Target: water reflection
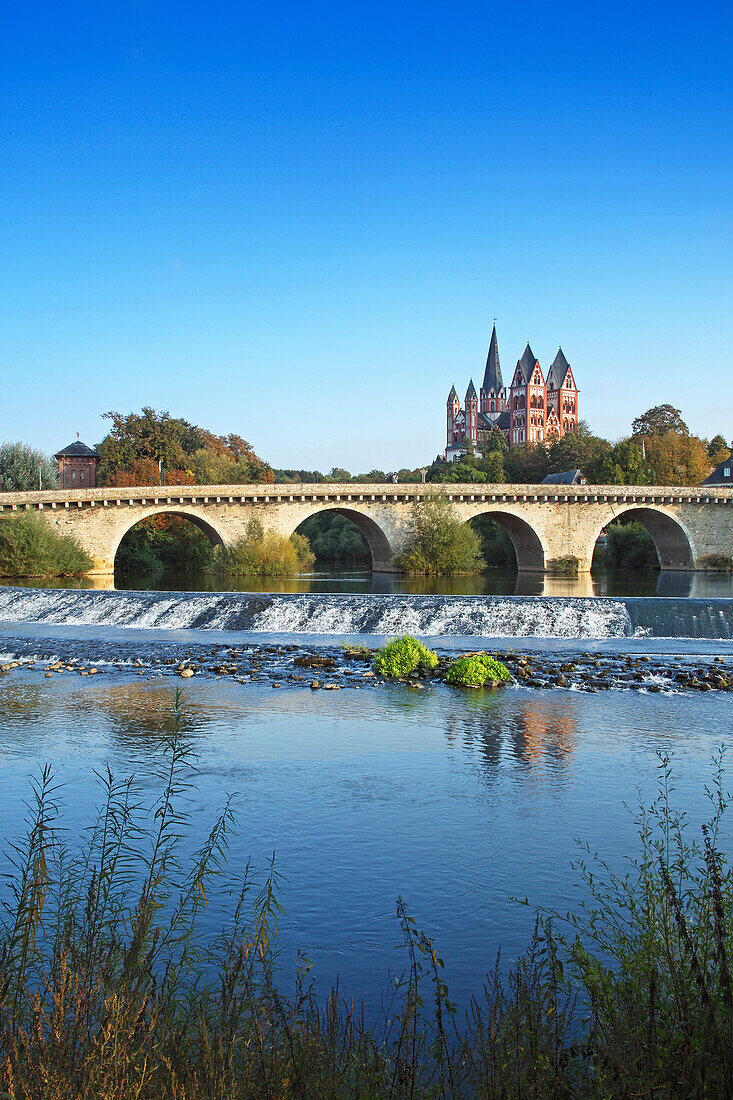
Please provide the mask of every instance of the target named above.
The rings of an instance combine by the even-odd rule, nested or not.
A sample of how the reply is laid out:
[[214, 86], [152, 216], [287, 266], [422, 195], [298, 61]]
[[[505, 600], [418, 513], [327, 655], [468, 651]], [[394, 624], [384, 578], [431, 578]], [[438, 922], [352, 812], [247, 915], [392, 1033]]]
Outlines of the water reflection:
[[468, 752], [480, 755], [486, 780], [493, 783], [498, 777], [502, 765], [508, 755], [527, 770], [541, 771], [546, 767], [556, 775], [569, 776], [577, 744], [578, 729], [575, 702], [567, 699], [524, 700], [519, 707], [510, 708], [498, 697], [476, 697], [475, 705], [470, 705], [470, 696], [466, 696], [458, 707], [449, 710], [445, 716], [445, 733], [449, 743], [460, 743]]
[[135, 590], [139, 591], [313, 593], [443, 595], [484, 595], [570, 597], [609, 596], [613, 597], [656, 596], [675, 598], [733, 598], [733, 576], [682, 571], [612, 572], [600, 570], [574, 577], [569, 577], [496, 570], [479, 576], [449, 577], [414, 577], [368, 572], [323, 572], [284, 578], [237, 577], [197, 573], [107, 577], [31, 579], [0, 582], [19, 587]]

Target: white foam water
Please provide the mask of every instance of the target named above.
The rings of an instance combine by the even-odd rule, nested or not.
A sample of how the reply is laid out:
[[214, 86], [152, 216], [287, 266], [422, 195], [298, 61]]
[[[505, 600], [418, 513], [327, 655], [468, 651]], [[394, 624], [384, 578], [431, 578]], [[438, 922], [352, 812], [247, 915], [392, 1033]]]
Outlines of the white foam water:
[[104, 626], [161, 630], [235, 630], [259, 633], [336, 635], [353, 634], [394, 635], [408, 632], [428, 637], [457, 636], [602, 639], [632, 637], [733, 639], [733, 599], [624, 598], [584, 597], [428, 596], [344, 594], [288, 594], [129, 592], [0, 587], [0, 622]]

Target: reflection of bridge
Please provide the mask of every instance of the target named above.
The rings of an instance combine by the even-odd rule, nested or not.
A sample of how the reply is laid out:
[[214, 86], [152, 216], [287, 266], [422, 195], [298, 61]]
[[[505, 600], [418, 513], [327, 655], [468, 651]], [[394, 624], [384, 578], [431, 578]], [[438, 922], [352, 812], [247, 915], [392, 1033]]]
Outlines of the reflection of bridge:
[[228, 544], [243, 536], [249, 519], [255, 514], [265, 527], [290, 536], [306, 518], [328, 510], [352, 519], [369, 543], [375, 571], [393, 572], [392, 555], [403, 547], [409, 531], [411, 510], [416, 494], [446, 495], [463, 521], [485, 514], [502, 526], [513, 542], [520, 570], [542, 572], [569, 558], [576, 558], [581, 572], [589, 571], [596, 539], [607, 524], [622, 514], [638, 520], [650, 531], [663, 569], [703, 569], [709, 555], [733, 556], [733, 488], [592, 486], [436, 484], [431, 486], [366, 484], [182, 486], [0, 493], [0, 516], [24, 511], [39, 512], [62, 534], [73, 534], [95, 560], [95, 573], [111, 573], [121, 539], [137, 522], [159, 513], [183, 516], [203, 530], [214, 544]]

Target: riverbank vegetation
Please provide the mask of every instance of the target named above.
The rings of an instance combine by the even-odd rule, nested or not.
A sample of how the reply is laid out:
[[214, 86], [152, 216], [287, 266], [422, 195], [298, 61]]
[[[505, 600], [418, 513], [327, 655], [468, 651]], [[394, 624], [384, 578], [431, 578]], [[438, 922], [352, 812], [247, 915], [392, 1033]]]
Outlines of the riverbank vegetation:
[[73, 536], [61, 536], [52, 529], [40, 515], [33, 513], [21, 513], [16, 515], [0, 517], [0, 576], [15, 578], [31, 578], [65, 576], [79, 576], [92, 568], [93, 562]]
[[410, 519], [410, 529], [403, 552], [395, 556], [394, 561], [397, 568], [406, 573], [420, 575], [454, 575], [479, 573], [485, 568], [479, 536], [471, 525], [462, 521], [449, 501], [443, 496], [429, 496], [414, 502]]
[[291, 576], [308, 571], [313, 567], [314, 559], [307, 537], [296, 533], [289, 538], [271, 530], [265, 531], [258, 519], [252, 518], [248, 524], [245, 536], [229, 546], [217, 546], [213, 550], [207, 571], [230, 575], [257, 575], [271, 577]]
[[149, 518], [135, 526], [123, 539], [116, 558], [116, 567], [124, 575], [146, 574], [156, 577], [166, 574], [208, 573], [232, 576], [255, 575], [274, 577], [292, 576], [311, 570], [315, 561], [306, 537], [295, 532], [290, 538], [264, 529], [258, 519], [254, 518], [249, 522], [244, 537], [229, 546], [213, 546], [205, 533], [189, 520], [179, 516], [163, 514]]
[[301, 956], [289, 993], [283, 990], [277, 962], [278, 926], [282, 911], [278, 868], [232, 870], [226, 855], [236, 823], [232, 801], [225, 803], [204, 836], [193, 837], [185, 800], [197, 777], [177, 710], [158, 776], [160, 793], [151, 807], [146, 784], [100, 775], [101, 805], [89, 828], [72, 840], [64, 828], [60, 792], [47, 769], [33, 786], [26, 833], [5, 855], [6, 906], [0, 931], [0, 1090], [14, 1100], [130, 1100], [196, 1100], [213, 1095], [238, 1100], [308, 1100], [440, 1098], [586, 1100], [643, 1096], [727, 1097], [733, 1072], [733, 996], [730, 955], [733, 920], [732, 874], [720, 850], [726, 799], [720, 765], [710, 781], [710, 816], [698, 839], [674, 804], [670, 761], [661, 760], [659, 796], [637, 814], [638, 848], [625, 870], [611, 867], [585, 847], [576, 866], [587, 900], [577, 912], [538, 914], [534, 938], [516, 962], [491, 964], [482, 993], [460, 1009], [450, 995], [443, 961], [428, 934], [420, 931], [404, 900], [397, 900], [397, 920], [402, 929], [404, 969], [385, 998], [383, 1015], [370, 1020], [360, 1008], [359, 991], [336, 988], [324, 999], [316, 995], [310, 961]]

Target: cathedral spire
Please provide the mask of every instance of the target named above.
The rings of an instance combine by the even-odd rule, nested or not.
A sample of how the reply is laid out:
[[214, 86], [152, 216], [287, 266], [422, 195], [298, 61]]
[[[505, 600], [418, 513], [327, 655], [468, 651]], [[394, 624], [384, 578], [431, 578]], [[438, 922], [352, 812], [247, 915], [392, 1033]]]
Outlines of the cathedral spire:
[[500, 390], [504, 388], [500, 365], [495, 323], [492, 332], [485, 370], [484, 378], [482, 386], [482, 392], [487, 393], [493, 389], [498, 394]]

